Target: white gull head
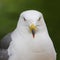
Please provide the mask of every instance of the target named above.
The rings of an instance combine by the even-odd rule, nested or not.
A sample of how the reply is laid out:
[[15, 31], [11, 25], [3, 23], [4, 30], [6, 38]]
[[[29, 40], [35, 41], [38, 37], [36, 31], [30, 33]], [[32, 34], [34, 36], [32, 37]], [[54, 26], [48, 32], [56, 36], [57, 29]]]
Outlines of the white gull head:
[[[31, 30], [33, 31], [33, 33], [33, 34], [37, 34], [41, 32], [47, 32], [48, 34], [47, 29], [43, 16], [41, 12], [34, 10], [29, 10], [27, 11], [22, 12], [19, 18], [19, 20], [17, 26], [17, 31], [21, 32], [25, 33], [23, 32], [30, 33], [31, 33]], [[34, 32], [33, 30], [37, 30], [35, 31]]]

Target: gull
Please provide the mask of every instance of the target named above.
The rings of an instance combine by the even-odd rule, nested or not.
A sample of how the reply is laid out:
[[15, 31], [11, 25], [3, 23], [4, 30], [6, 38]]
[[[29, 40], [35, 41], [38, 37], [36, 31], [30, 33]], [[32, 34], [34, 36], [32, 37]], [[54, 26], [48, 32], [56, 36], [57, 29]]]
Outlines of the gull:
[[44, 20], [43, 15], [42, 13], [36, 10], [25, 10], [27, 11], [23, 11], [20, 15], [17, 25], [17, 26], [13, 32], [7, 34], [0, 42], [0, 60], [56, 60], [56, 52], [52, 41], [49, 35], [46, 24]]

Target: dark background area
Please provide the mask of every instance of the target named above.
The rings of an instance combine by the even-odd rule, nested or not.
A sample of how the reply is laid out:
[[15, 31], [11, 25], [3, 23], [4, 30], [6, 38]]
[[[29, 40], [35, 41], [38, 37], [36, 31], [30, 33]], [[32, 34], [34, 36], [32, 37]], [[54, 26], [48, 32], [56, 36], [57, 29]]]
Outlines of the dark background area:
[[0, 39], [5, 35], [10, 32], [14, 30], [16, 27], [19, 17], [19, 16], [22, 11], [29, 10], [30, 9], [31, 10], [32, 9], [37, 10], [43, 13], [44, 18], [47, 25], [47, 26], [49, 33], [50, 36], [54, 44], [57, 54], [57, 60], [60, 60], [60, 0], [0, 0]]

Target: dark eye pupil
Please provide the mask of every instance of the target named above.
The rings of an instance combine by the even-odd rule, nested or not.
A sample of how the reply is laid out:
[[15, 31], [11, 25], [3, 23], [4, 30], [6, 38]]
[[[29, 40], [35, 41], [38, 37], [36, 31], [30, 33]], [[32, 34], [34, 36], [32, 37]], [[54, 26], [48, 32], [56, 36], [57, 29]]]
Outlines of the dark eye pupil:
[[25, 17], [24, 20], [25, 21], [26, 21]]
[[40, 21], [41, 17], [39, 17], [38, 21]]

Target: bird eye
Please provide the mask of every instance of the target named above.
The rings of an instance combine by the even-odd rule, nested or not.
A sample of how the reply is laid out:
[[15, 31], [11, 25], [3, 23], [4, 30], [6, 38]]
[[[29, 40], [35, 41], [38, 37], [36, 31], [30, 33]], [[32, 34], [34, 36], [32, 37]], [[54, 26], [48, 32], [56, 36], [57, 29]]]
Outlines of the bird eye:
[[40, 21], [41, 17], [39, 17], [38, 21]]
[[26, 20], [23, 16], [24, 20], [25, 22]]

